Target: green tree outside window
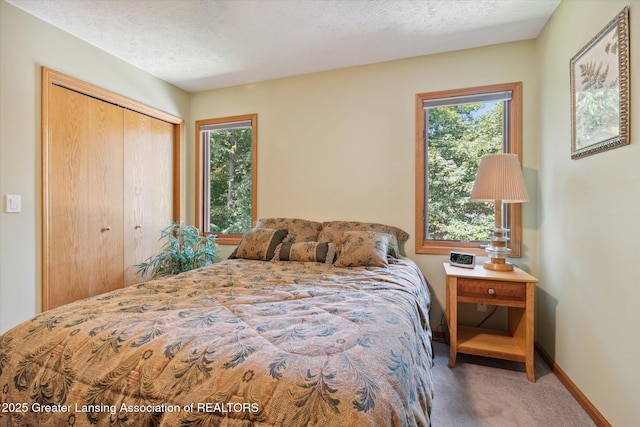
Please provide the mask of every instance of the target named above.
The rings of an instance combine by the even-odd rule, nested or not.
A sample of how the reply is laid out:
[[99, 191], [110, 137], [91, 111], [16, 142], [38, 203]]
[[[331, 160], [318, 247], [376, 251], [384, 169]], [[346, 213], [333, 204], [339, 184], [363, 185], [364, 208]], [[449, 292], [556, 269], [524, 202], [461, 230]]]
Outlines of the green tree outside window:
[[427, 109], [428, 126], [427, 133], [427, 186], [428, 190], [427, 211], [427, 238], [437, 240], [487, 241], [488, 232], [494, 225], [494, 209], [491, 204], [470, 202], [469, 198], [481, 157], [488, 154], [502, 153], [503, 145], [503, 103], [499, 102], [453, 105]]

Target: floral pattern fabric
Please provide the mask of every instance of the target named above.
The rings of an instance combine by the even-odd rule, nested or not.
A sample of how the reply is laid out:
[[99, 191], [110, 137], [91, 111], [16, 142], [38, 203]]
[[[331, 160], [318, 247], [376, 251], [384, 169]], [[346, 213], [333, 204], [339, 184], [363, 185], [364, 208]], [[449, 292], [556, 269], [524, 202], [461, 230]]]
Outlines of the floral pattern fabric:
[[369, 231], [390, 234], [392, 237], [389, 246], [389, 254], [397, 258], [401, 253], [401, 245], [409, 239], [409, 234], [402, 230], [396, 227], [382, 224], [353, 221], [328, 221], [322, 223], [322, 229], [318, 237], [318, 241], [323, 242], [331, 242], [335, 243], [340, 251], [344, 233], [348, 231]]
[[338, 259], [335, 264], [336, 267], [349, 267], [370, 266], [387, 267], [388, 264], [387, 259], [388, 246], [392, 236], [385, 233], [379, 233], [368, 231], [348, 231], [343, 234], [342, 249]]
[[333, 243], [311, 242], [300, 242], [296, 243], [290, 242], [284, 242], [276, 250], [276, 254], [273, 259], [273, 261], [290, 261], [313, 262], [320, 262], [332, 264], [334, 262], [336, 254], [336, 247]]
[[287, 242], [311, 242], [316, 241], [319, 234], [322, 228], [322, 223], [305, 219], [293, 218], [260, 218], [255, 223], [254, 227], [270, 228], [275, 229], [284, 229], [288, 231], [288, 235], [284, 241]]
[[0, 336], [0, 425], [67, 426], [366, 426], [428, 426], [432, 395], [430, 331], [428, 322], [429, 292], [417, 265], [407, 259], [392, 260], [387, 268], [367, 267], [344, 269], [321, 263], [285, 262], [278, 263], [231, 259], [165, 279], [152, 281], [79, 301], [43, 313]]
[[235, 250], [230, 254], [229, 258], [238, 258], [256, 260], [269, 261], [274, 257], [277, 246], [287, 237], [287, 230], [282, 230], [263, 228], [253, 228], [244, 235]]

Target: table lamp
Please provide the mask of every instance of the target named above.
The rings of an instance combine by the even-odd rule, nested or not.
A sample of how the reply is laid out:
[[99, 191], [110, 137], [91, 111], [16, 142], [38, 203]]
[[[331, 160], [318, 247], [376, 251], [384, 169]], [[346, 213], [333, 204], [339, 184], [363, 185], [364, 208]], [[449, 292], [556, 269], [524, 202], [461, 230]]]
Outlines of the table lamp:
[[485, 248], [490, 260], [484, 263], [484, 269], [496, 271], [513, 271], [513, 266], [506, 261], [506, 256], [512, 251], [507, 246], [509, 229], [502, 227], [502, 203], [526, 203], [529, 199], [518, 156], [514, 154], [503, 153], [501, 154], [489, 155], [482, 157], [471, 194], [470, 200], [477, 202], [495, 202], [495, 226], [490, 244]]

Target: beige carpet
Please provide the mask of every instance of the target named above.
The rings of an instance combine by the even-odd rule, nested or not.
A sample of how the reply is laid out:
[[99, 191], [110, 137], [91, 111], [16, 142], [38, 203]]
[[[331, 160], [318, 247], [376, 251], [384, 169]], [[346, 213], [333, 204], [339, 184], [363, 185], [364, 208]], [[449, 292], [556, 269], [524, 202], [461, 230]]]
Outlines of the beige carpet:
[[487, 358], [458, 354], [456, 365], [453, 369], [448, 369], [448, 358], [449, 346], [442, 343], [434, 342], [435, 364], [433, 370], [435, 393], [432, 411], [432, 427], [460, 427], [475, 426], [508, 427], [514, 426], [529, 427], [581, 427], [596, 426], [591, 419], [537, 354], [535, 362], [536, 383], [531, 383], [527, 380], [524, 364]]

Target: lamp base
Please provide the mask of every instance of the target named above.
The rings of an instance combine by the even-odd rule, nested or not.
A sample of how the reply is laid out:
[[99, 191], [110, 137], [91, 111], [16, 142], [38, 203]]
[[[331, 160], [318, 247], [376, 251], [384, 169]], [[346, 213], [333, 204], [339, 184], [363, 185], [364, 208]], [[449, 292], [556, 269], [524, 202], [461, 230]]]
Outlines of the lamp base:
[[513, 271], [513, 265], [507, 262], [503, 259], [491, 259], [490, 261], [486, 261], [483, 265], [484, 269], [495, 271], [500, 271], [504, 272]]
[[513, 265], [509, 263], [505, 259], [512, 250], [507, 247], [507, 243], [509, 239], [507, 235], [509, 230], [505, 228], [497, 227], [493, 229], [493, 235], [488, 246], [486, 247], [486, 251], [490, 259], [491, 260], [484, 263], [484, 268], [489, 270], [506, 272], [513, 271]]

